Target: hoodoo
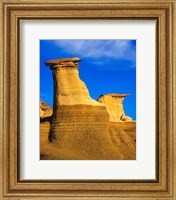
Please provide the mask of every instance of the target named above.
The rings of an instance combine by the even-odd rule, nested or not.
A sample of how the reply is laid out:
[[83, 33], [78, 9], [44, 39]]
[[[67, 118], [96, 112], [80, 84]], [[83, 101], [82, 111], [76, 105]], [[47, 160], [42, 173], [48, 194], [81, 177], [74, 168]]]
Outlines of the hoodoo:
[[51, 122], [51, 127], [49, 135], [49, 139], [52, 144], [52, 149], [51, 147], [48, 153], [50, 155], [49, 159], [88, 159], [100, 160], [111, 159], [124, 159], [123, 155], [116, 149], [111, 139], [109, 131], [109, 115], [104, 104], [98, 102], [94, 100], [89, 96], [89, 92], [84, 82], [80, 80], [78, 70], [78, 62], [82, 60], [79, 58], [66, 58], [64, 59], [51, 60], [44, 63], [52, 70], [54, 82], [54, 103], [53, 114]]
[[77, 63], [82, 60], [79, 58], [63, 58], [65, 59], [51, 60], [46, 62], [45, 64], [51, 67], [49, 68], [53, 71], [54, 87], [54, 107], [58, 107], [60, 105], [82, 105], [82, 104], [86, 105], [90, 105], [103, 106], [103, 105], [96, 101], [90, 98], [88, 89], [87, 88], [84, 82], [80, 80], [78, 70], [78, 65]]
[[131, 95], [127, 94], [105, 94], [100, 96], [97, 101], [106, 105], [107, 110], [110, 115], [110, 121], [113, 122], [130, 121], [132, 121], [132, 118], [125, 116], [125, 114], [123, 106], [124, 97], [129, 96]]

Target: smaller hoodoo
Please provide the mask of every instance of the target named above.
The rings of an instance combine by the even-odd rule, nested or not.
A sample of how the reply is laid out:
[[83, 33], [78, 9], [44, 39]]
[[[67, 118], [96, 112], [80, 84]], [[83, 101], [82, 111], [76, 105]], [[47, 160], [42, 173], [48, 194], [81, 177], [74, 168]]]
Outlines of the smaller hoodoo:
[[131, 96], [128, 94], [104, 94], [99, 97], [97, 101], [101, 103], [105, 104], [105, 105], [110, 116], [110, 121], [113, 122], [132, 121], [132, 118], [129, 117], [125, 115], [125, 114], [123, 106], [124, 97], [129, 96]]

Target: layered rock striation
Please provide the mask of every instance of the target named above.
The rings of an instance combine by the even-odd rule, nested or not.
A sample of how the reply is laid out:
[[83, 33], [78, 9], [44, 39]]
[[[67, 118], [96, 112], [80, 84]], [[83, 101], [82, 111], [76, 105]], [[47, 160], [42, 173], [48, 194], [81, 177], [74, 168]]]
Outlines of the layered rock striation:
[[101, 103], [105, 104], [105, 105], [110, 116], [110, 121], [113, 122], [119, 122], [126, 121], [124, 122], [132, 121], [132, 118], [129, 117], [125, 115], [124, 109], [123, 106], [124, 97], [129, 96], [131, 95], [127, 94], [105, 94], [100, 96], [97, 101]]
[[89, 94], [89, 92], [84, 82], [80, 80], [78, 70], [78, 62], [82, 60], [78, 58], [68, 58], [64, 59], [60, 59], [47, 61], [45, 64], [52, 70], [54, 82], [54, 103], [53, 114], [51, 122], [51, 126], [49, 136], [49, 140], [52, 145], [53, 146], [49, 149], [47, 154], [50, 154], [49, 159], [71, 159], [102, 160], [111, 159], [109, 160], [118, 159], [124, 159], [124, 155], [117, 149], [112, 141], [109, 131], [109, 115], [106, 109], [105, 105], [92, 99]]
[[117, 148], [121, 155], [123, 155], [125, 160], [135, 160], [136, 158], [136, 122], [132, 121], [130, 122], [126, 122], [120, 123], [116, 122], [112, 122], [111, 121], [109, 130], [111, 137], [111, 138], [116, 148]]

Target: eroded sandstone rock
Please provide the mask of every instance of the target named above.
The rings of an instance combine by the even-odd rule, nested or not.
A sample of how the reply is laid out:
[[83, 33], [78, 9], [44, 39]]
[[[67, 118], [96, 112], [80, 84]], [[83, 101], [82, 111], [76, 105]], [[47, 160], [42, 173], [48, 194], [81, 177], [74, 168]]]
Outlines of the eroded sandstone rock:
[[40, 99], [40, 118], [42, 119], [48, 117], [50, 117], [52, 115], [53, 111], [53, 109], [47, 104]]
[[53, 111], [53, 110], [48, 104], [44, 102], [40, 99], [40, 152], [41, 156], [45, 154], [47, 152], [44, 149], [45, 147], [49, 145], [49, 136], [50, 128], [51, 118]]
[[74, 67], [78, 67], [77, 62], [81, 61], [81, 59], [77, 57], [73, 57], [75, 58], [66, 58], [51, 60], [45, 62], [46, 67], [47, 66], [50, 66], [51, 69], [56, 67], [56, 69], [58, 64], [59, 66], [60, 67], [65, 66]]
[[123, 114], [120, 119], [120, 120], [125, 122], [132, 121], [132, 118], [128, 116], [126, 116]]
[[111, 160], [116, 159], [124, 159], [124, 156], [120, 152], [115, 146], [112, 141], [109, 131], [109, 115], [104, 104], [102, 104], [92, 99], [89, 95], [88, 90], [84, 82], [80, 80], [78, 70], [78, 66], [77, 62], [81, 60], [78, 58], [64, 59], [59, 59], [45, 62], [45, 64], [50, 67], [53, 73], [54, 85], [54, 103], [53, 114], [51, 122], [51, 127], [49, 137], [52, 147], [47, 151], [48, 159], [71, 159], [102, 160], [107, 159]]
[[100, 96], [97, 101], [106, 105], [107, 110], [110, 115], [110, 121], [113, 122], [128, 121], [132, 121], [132, 118], [125, 116], [125, 114], [123, 106], [124, 97], [129, 96], [129, 94], [105, 94]]
[[125, 122], [121, 123], [113, 122], [110, 123], [110, 129], [109, 129], [112, 140], [117, 149], [119, 150], [120, 154], [124, 156], [124, 160], [135, 160], [136, 158], [136, 122], [134, 121], [130, 121], [132, 122]]
[[91, 105], [104, 106], [91, 98], [90, 97], [89, 92], [85, 84], [79, 77], [78, 66], [77, 62], [78, 62], [82, 59], [76, 58], [66, 58], [64, 59], [60, 59], [48, 61], [44, 64], [49, 65], [53, 73], [54, 85], [54, 107], [56, 108], [61, 105], [77, 105], [82, 104], [87, 105]]

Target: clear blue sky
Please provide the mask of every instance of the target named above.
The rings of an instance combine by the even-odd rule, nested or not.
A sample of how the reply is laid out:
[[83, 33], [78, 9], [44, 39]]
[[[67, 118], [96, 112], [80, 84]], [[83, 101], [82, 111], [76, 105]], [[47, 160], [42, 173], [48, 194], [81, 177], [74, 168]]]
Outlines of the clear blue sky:
[[83, 60], [78, 63], [80, 67], [79, 68], [79, 73], [80, 77], [86, 84], [90, 93], [91, 97], [96, 100], [101, 94], [116, 93], [128, 93], [132, 95], [129, 97], [125, 97], [124, 106], [125, 114], [133, 118], [133, 120], [136, 120], [136, 40], [40, 40], [40, 95], [41, 99], [53, 107], [53, 83], [52, 72], [49, 68], [44, 65], [45, 61], [54, 59], [63, 58], [79, 57]]

